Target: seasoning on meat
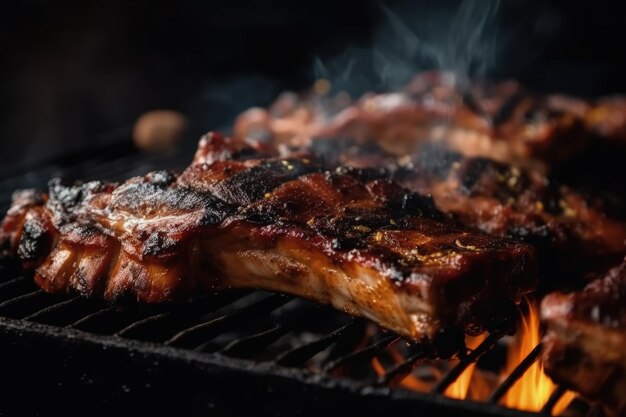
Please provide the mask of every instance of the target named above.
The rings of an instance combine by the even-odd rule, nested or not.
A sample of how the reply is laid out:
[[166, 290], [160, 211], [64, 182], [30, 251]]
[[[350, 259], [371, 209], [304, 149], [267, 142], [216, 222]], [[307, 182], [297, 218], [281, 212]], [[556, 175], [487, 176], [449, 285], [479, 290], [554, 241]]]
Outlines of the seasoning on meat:
[[354, 315], [364, 316], [415, 340], [435, 340], [450, 329], [462, 329], [472, 334], [495, 328], [511, 305], [536, 286], [534, 250], [526, 244], [458, 227], [436, 209], [431, 199], [374, 176], [367, 170], [350, 169], [326, 170], [312, 158], [280, 158], [211, 133], [202, 139], [193, 164], [179, 175], [159, 171], [118, 184], [94, 182], [67, 186], [52, 180], [49, 193], [17, 193], [13, 205], [2, 224], [0, 242], [23, 260], [26, 266], [36, 269], [35, 281], [47, 292], [76, 291], [84, 295], [114, 300], [127, 295], [148, 303], [173, 300], [195, 291], [212, 291], [240, 287], [273, 290], [314, 299]]

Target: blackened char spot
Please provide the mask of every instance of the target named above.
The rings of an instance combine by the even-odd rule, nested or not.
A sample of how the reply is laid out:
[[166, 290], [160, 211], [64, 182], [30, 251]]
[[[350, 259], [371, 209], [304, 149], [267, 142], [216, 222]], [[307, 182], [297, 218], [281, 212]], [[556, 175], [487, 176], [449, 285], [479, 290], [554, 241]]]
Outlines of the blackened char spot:
[[85, 272], [85, 269], [83, 265], [80, 265], [74, 273], [75, 284], [74, 284], [77, 291], [82, 294], [86, 294], [90, 285], [90, 283]]
[[227, 204], [220, 200], [212, 196], [206, 198], [205, 201], [207, 203], [204, 207], [204, 212], [202, 217], [200, 220], [199, 225], [204, 226], [208, 226], [215, 225], [219, 223], [225, 218], [235, 212], [236, 208], [231, 205]]
[[[417, 215], [421, 217], [427, 217], [433, 219], [442, 219], [443, 215], [436, 207], [433, 199], [414, 192], [407, 192], [402, 196], [399, 208], [408, 213], [409, 214]], [[393, 200], [394, 208], [397, 203]]]
[[194, 211], [203, 210], [204, 214], [200, 221], [200, 225], [212, 225], [218, 223], [225, 217], [233, 212], [234, 208], [209, 193], [195, 191], [191, 188], [166, 188], [149, 183], [130, 183], [119, 188], [115, 191], [109, 209], [129, 211], [139, 216], [168, 215], [176, 215]]
[[107, 186], [114, 185], [104, 183], [100, 181], [95, 181], [84, 183], [78, 182], [73, 185], [65, 185], [62, 180], [57, 177], [49, 181], [49, 197], [47, 206], [54, 215], [55, 226], [60, 227], [75, 220], [74, 213], [83, 206], [86, 199], [93, 194], [104, 191]]
[[255, 209], [246, 211], [244, 217], [249, 222], [261, 225], [267, 225], [272, 224], [278, 222], [279, 216], [274, 212], [270, 210], [265, 210], [265, 205], [259, 209], [255, 207]]
[[43, 223], [39, 219], [31, 218], [24, 223], [23, 227], [23, 231], [17, 253], [21, 260], [27, 262], [33, 262], [46, 256], [49, 252], [52, 241], [52, 237], [49, 231]]
[[500, 163], [484, 158], [467, 158], [460, 163], [458, 169], [455, 173], [461, 185], [460, 190], [467, 195], [474, 196], [482, 195], [496, 198], [503, 202], [514, 201], [523, 193], [529, 190], [531, 184], [528, 175], [516, 167]]
[[479, 184], [481, 178], [486, 171], [492, 167], [492, 162], [484, 158], [472, 158], [464, 161], [458, 173], [458, 176], [461, 182], [462, 190], [467, 194], [471, 194], [477, 184]]
[[215, 186], [213, 190], [214, 194], [225, 202], [239, 206], [245, 206], [259, 200], [280, 185], [307, 173], [318, 170], [315, 166], [310, 164], [306, 164], [297, 159], [287, 159], [285, 160], [269, 162], [261, 166], [253, 167], [238, 173], [222, 181]]
[[366, 241], [369, 235], [377, 230], [392, 227], [389, 214], [372, 211], [366, 211], [360, 212], [347, 209], [338, 216], [319, 216], [310, 226], [319, 234], [332, 239], [332, 245], [334, 249], [345, 249], [347, 250], [367, 247]]
[[160, 170], [162, 171], [157, 171], [147, 174], [146, 178], [150, 184], [157, 186], [166, 187], [173, 183], [177, 178], [170, 172], [166, 170]]
[[48, 182], [49, 190], [49, 197], [51, 201], [61, 205], [66, 209], [70, 209], [83, 201], [85, 197], [93, 193], [101, 191], [105, 185], [102, 181], [93, 181], [85, 183], [79, 182], [73, 185], [65, 185], [60, 178], [54, 178]]
[[372, 181], [378, 179], [387, 179], [392, 177], [392, 174], [387, 170], [383, 168], [374, 168], [370, 167], [364, 168], [359, 168], [347, 166], [342, 166], [335, 169], [335, 175], [339, 176], [344, 175], [349, 175], [361, 181], [366, 182]]
[[261, 156], [257, 150], [251, 147], [246, 146], [239, 150], [235, 152], [234, 153], [232, 157], [233, 160], [246, 160], [255, 158], [259, 158]]
[[478, 115], [485, 117], [486, 113], [480, 104], [473, 95], [468, 91], [462, 92], [463, 103], [472, 111]]
[[144, 244], [143, 253], [144, 257], [150, 255], [155, 256], [171, 250], [177, 246], [178, 242], [174, 240], [169, 237], [164, 233], [160, 232], [156, 232], [149, 235]]
[[432, 197], [426, 196], [406, 189], [391, 181], [382, 181], [378, 180], [368, 184], [371, 193], [378, 199], [382, 199], [385, 203], [386, 208], [389, 209], [388, 214], [395, 218], [402, 217], [408, 215], [431, 218], [432, 219], [440, 219], [444, 216], [436, 207]]
[[492, 117], [491, 120], [493, 125], [497, 126], [505, 122], [512, 116], [513, 112], [518, 105], [522, 101], [525, 96], [522, 92], [518, 92], [507, 99], [504, 103]]
[[48, 182], [50, 200], [49, 203], [64, 209], [73, 207], [79, 204], [82, 200], [83, 192], [81, 184], [77, 184], [76, 186], [66, 186], [60, 178], [54, 178]]
[[199, 225], [206, 226], [215, 225], [234, 212], [234, 208], [209, 193], [197, 191], [191, 188], [168, 188], [160, 184], [156, 185], [149, 183], [134, 183], [126, 184], [116, 190], [109, 206], [109, 210], [117, 210], [128, 211], [139, 217], [178, 215], [190, 212], [202, 211], [202, 216], [199, 221]]

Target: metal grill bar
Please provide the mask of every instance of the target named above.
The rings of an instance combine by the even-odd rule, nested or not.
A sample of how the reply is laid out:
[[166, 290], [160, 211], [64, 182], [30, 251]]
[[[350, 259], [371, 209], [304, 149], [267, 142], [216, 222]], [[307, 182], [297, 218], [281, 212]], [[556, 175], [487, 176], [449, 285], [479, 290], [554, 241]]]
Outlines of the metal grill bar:
[[44, 293], [42, 289], [37, 289], [32, 291], [25, 294], [20, 295], [0, 303], [0, 310], [8, 306], [11, 306], [15, 304], [19, 303], [24, 300], [26, 300]]
[[538, 344], [517, 366], [510, 374], [494, 391], [489, 398], [488, 401], [496, 404], [506, 393], [521, 377], [528, 369], [532, 364], [536, 362], [543, 349], [542, 344]]
[[153, 315], [157, 312], [161, 312], [169, 306], [165, 305], [143, 305], [141, 306], [132, 304], [124, 307], [118, 306], [112, 306], [112, 308], [105, 308], [87, 316], [89, 320], [82, 321], [79, 328], [96, 334], [113, 335], [118, 331], [131, 323], [144, 318], [148, 316]]
[[[49, 300], [45, 299], [46, 294], [42, 289], [38, 289], [31, 292], [21, 295], [15, 297], [0, 303], [0, 313], [8, 317], [21, 318], [29, 314], [29, 309], [37, 308], [36, 306], [44, 303]], [[42, 303], [37, 303], [33, 307], [33, 301], [38, 300]]]
[[158, 341], [163, 337], [167, 337], [167, 331], [187, 324], [191, 318], [211, 312], [234, 302], [250, 293], [246, 293], [237, 292], [233, 293], [226, 293], [218, 295], [208, 295], [197, 298], [182, 306], [176, 306], [171, 309], [161, 313], [151, 315], [131, 323], [117, 332], [116, 335], [121, 337], [132, 338], [143, 340]]
[[117, 336], [124, 337], [132, 337], [132, 334], [143, 328], [152, 324], [160, 322], [166, 319], [171, 317], [172, 313], [168, 311], [162, 313], [156, 314], [134, 322], [125, 327], [116, 333]]
[[[0, 291], [4, 290], [5, 288], [9, 288], [19, 283], [21, 283], [25, 281], [25, 277], [23, 276], [19, 276], [21, 277], [14, 278], [4, 282], [0, 283]], [[0, 271], [3, 272], [5, 271]]]
[[[35, 287], [30, 276], [21, 276], [0, 283], [0, 312], [34, 321], [58, 324], [62, 319], [71, 322], [69, 326], [82, 330], [143, 340], [157, 341], [166, 340], [168, 345], [197, 350], [216, 350], [225, 355], [243, 358], [256, 355], [307, 320], [295, 320], [291, 310], [277, 321], [258, 320], [293, 299], [276, 295], [222, 315], [222, 307], [233, 309], [228, 305], [245, 295], [209, 295], [196, 299], [185, 305], [143, 306], [137, 309], [107, 306], [74, 298], [61, 300], [45, 293]], [[27, 179], [12, 175], [0, 179], [0, 204], [8, 203], [12, 190], [30, 185], [43, 186], [51, 176], [62, 175], [74, 178], [115, 180], [182, 162], [187, 163], [189, 158], [177, 154], [140, 156], [132, 149], [110, 149], [106, 152], [91, 152], [68, 161], [49, 163], [33, 169]], [[369, 366], [370, 361], [388, 347], [400, 339], [398, 335], [391, 334], [360, 350], [351, 351], [363, 342], [360, 324], [364, 322], [356, 318], [313, 341], [284, 351], [274, 360], [276, 364], [289, 367], [305, 366], [311, 358], [323, 351], [331, 352], [324, 356], [326, 363], [321, 372], [331, 373], [348, 366]], [[433, 387], [433, 393], [443, 393], [471, 363], [475, 362], [495, 345], [501, 335], [492, 334], [475, 349], [460, 358], [460, 362]], [[389, 370], [378, 380], [378, 384], [394, 384], [412, 372], [417, 364], [427, 356], [426, 349], [409, 352], [405, 361]], [[492, 394], [490, 401], [497, 402], [539, 356], [541, 347], [537, 346]], [[240, 332], [234, 336], [239, 338], [226, 344], [221, 338], [213, 347], [209, 342], [223, 333], [243, 324], [250, 336], [242, 337]], [[548, 415], [566, 390], [559, 386], [552, 393], [541, 412]], [[20, 270], [0, 266], [0, 275], [17, 274]], [[207, 321], [207, 317], [221, 316]], [[82, 317], [74, 320], [79, 312]], [[211, 303], [203, 302], [210, 297]]]
[[73, 328], [84, 329], [91, 322], [115, 310], [115, 307], [109, 306], [110, 307], [105, 307], [93, 313], [87, 315], [78, 320], [68, 326]]
[[365, 364], [369, 362], [378, 354], [383, 350], [401, 338], [397, 335], [390, 335], [371, 345], [363, 349], [344, 356], [334, 360], [335, 361], [330, 362], [323, 368], [323, 372], [330, 373], [342, 367], [350, 365]]
[[553, 408], [567, 391], [567, 388], [559, 384], [551, 394], [541, 410], [540, 413], [544, 415], [551, 415]]
[[502, 336], [502, 333], [492, 333], [475, 349], [461, 359], [461, 361], [440, 380], [435, 386], [432, 391], [434, 393], [442, 394], [461, 374], [468, 366], [493, 347]]
[[413, 354], [404, 362], [395, 366], [380, 377], [377, 384], [380, 385], [385, 385], [399, 383], [409, 375], [415, 368], [418, 364], [429, 356], [429, 350], [423, 346], [419, 346], [417, 352]]
[[270, 329], [245, 338], [238, 339], [228, 344], [221, 352], [227, 355], [237, 357], [245, 357], [250, 356], [269, 345], [288, 333], [292, 329], [292, 325], [278, 325]]
[[79, 166], [82, 164], [88, 164], [92, 166], [99, 166], [103, 160], [116, 160], [122, 157], [131, 155], [136, 159], [136, 149], [130, 139], [132, 129], [129, 127], [128, 127], [109, 132], [105, 136], [110, 138], [107, 143], [70, 151], [54, 157], [46, 158], [37, 162], [27, 164], [15, 165], [0, 168], [0, 182], [4, 182], [12, 180], [24, 181], [24, 173], [31, 176], [42, 172], [46, 173], [53, 169], [68, 168]]
[[[127, 337], [140, 335], [144, 330], [150, 333], [150, 329], [162, 326], [164, 321], [172, 320], [175, 325], [191, 320], [195, 316], [204, 314], [208, 311], [215, 311], [251, 293], [235, 293], [203, 296], [182, 305], [165, 306], [168, 310], [136, 319], [114, 334]], [[28, 320], [41, 322], [58, 321], [58, 317], [74, 316], [81, 308], [96, 308], [97, 304], [79, 297], [60, 300], [38, 289], [0, 303], [0, 310], [7, 308], [14, 312], [31, 309], [35, 304], [39, 308], [24, 317]], [[199, 328], [204, 330], [192, 337], [211, 338], [261, 312], [268, 312], [294, 299], [279, 295], [274, 295], [248, 306], [199, 325], [180, 331], [178, 335]], [[252, 357], [291, 331], [296, 320], [293, 309], [285, 312], [284, 322], [270, 328], [231, 342], [219, 351], [223, 354], [241, 358]], [[353, 320], [312, 342], [283, 352], [275, 361], [278, 365], [291, 367], [304, 366], [309, 359], [330, 346], [349, 337], [348, 333], [361, 320]], [[323, 368], [323, 372], [330, 373], [343, 366], [358, 364], [368, 365], [370, 360], [400, 338], [394, 333], [365, 348], [330, 361]], [[468, 366], [493, 347], [502, 335], [492, 333], [477, 348], [461, 358], [461, 362], [439, 381], [433, 392], [442, 393]], [[428, 357], [427, 349], [418, 345], [413, 345], [418, 351], [411, 354], [406, 361], [394, 367], [379, 378], [375, 385], [394, 385], [410, 374], [420, 361]], [[538, 344], [492, 394], [489, 401], [497, 402], [540, 356], [542, 347]], [[89, 322], [102, 321], [109, 315], [131, 317], [138, 315], [137, 311], [107, 306], [85, 316], [73, 323], [74, 327], [90, 328]], [[541, 414], [548, 415], [567, 389], [557, 387], [542, 409]], [[0, 283], [0, 289], [8, 289], [31, 282], [23, 276]], [[150, 313], [154, 308], [144, 311], [146, 306], [142, 306], [141, 313]], [[195, 349], [202, 350], [206, 343]], [[212, 303], [206, 302], [209, 297]]]
[[296, 347], [285, 352], [278, 357], [275, 362], [279, 365], [289, 367], [302, 366], [307, 361], [318, 353], [327, 348], [346, 332], [358, 324], [358, 320], [354, 319], [342, 326], [321, 338], [312, 342]]
[[293, 299], [282, 295], [274, 295], [254, 304], [217, 318], [207, 322], [196, 325], [181, 331], [165, 342], [165, 344], [180, 347], [191, 348], [198, 347], [220, 334], [224, 331], [244, 320], [256, 314], [269, 312], [285, 304]]
[[35, 288], [32, 280], [24, 276], [21, 276], [16, 278], [9, 280], [0, 284], [0, 299], [7, 300], [31, 291]]
[[73, 298], [66, 299], [39, 310], [24, 318], [25, 320], [34, 321], [39, 323], [63, 327], [69, 326], [78, 320], [96, 311], [101, 310], [103, 306], [102, 302], [77, 296]]
[[37, 311], [23, 318], [26, 320], [36, 321], [41, 318], [47, 315], [80, 303], [84, 301], [84, 297], [76, 296], [75, 297], [62, 301]]

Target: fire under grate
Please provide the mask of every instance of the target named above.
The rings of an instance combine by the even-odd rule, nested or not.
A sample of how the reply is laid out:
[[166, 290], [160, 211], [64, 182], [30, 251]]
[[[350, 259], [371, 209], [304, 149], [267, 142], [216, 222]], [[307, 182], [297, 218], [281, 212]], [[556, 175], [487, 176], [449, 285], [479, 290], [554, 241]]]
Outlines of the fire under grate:
[[[328, 410], [345, 410], [362, 414], [404, 412], [410, 415], [525, 416], [537, 414], [507, 408], [499, 404], [507, 392], [541, 355], [541, 345], [537, 345], [508, 376], [494, 385], [487, 401], [456, 400], [444, 396], [446, 390], [471, 364], [478, 363], [478, 367], [496, 368], [506, 353], [504, 334], [489, 334], [475, 349], [467, 349], [456, 361], [431, 361], [429, 350], [420, 344], [412, 344], [364, 320], [352, 318], [331, 308], [289, 296], [258, 291], [235, 291], [197, 296], [184, 303], [161, 305], [111, 305], [78, 297], [62, 297], [46, 294], [35, 286], [31, 275], [6, 262], [0, 268], [0, 335], [3, 351], [0, 362], [5, 384], [0, 410], [42, 413], [88, 408], [90, 413], [105, 414], [128, 407], [141, 407], [142, 411], [224, 415], [270, 414], [275, 415], [311, 415]], [[0, 177], [0, 203], [4, 212], [13, 189], [33, 186], [42, 187], [50, 177], [121, 179], [165, 167], [185, 166], [188, 159], [180, 154], [146, 156], [132, 152], [127, 155], [91, 151], [69, 161], [53, 162], [13, 174], [4, 172]], [[401, 382], [423, 369], [444, 369], [429, 380], [427, 392], [418, 392], [407, 388]], [[573, 416], [593, 415], [597, 411], [576, 398], [563, 413]], [[538, 415], [549, 415], [566, 390], [557, 386]], [[375, 372], [373, 361], [382, 364], [386, 360], [384, 372]], [[23, 391], [33, 398], [26, 403], [21, 400]]]

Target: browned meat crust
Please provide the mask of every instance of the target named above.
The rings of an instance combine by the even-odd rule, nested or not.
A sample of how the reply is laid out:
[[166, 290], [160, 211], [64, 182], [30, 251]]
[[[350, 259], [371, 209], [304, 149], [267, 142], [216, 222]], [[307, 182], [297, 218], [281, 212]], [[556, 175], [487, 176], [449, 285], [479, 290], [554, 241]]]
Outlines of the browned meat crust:
[[410, 166], [396, 172], [395, 179], [402, 185], [414, 191], [432, 196], [439, 209], [453, 215], [466, 226], [475, 227], [492, 234], [517, 238], [537, 247], [542, 269], [543, 280], [548, 288], [556, 284], [562, 285], [569, 281], [570, 285], [576, 285], [574, 281], [593, 271], [603, 271], [620, 260], [626, 251], [626, 224], [605, 214], [601, 201], [588, 197], [537, 172], [518, 166], [500, 163], [483, 158], [469, 158], [436, 149], [425, 149], [414, 158]]
[[536, 281], [533, 249], [525, 244], [460, 228], [447, 221], [430, 199], [404, 189], [384, 179], [371, 177], [368, 170], [346, 169], [326, 171], [310, 158], [256, 158], [256, 151], [211, 133], [201, 141], [195, 163], [179, 176], [159, 171], [118, 184], [95, 182], [67, 186], [52, 180], [48, 196], [32, 192], [18, 194], [3, 224], [0, 239], [30, 267], [36, 268], [35, 281], [48, 292], [73, 291], [112, 300], [128, 295], [149, 303], [172, 300], [192, 292], [241, 287], [275, 290], [315, 299], [353, 314], [364, 316], [413, 339], [434, 339], [441, 330], [457, 326], [475, 334], [493, 326], [504, 307], [533, 289]]
[[544, 290], [565, 285], [573, 287], [585, 282], [585, 274], [596, 271], [603, 271], [620, 260], [626, 251], [626, 224], [605, 214], [602, 202], [567, 187], [534, 170], [477, 157], [466, 157], [437, 146], [424, 145], [413, 155], [396, 157], [380, 148], [376, 142], [362, 143], [342, 137], [315, 140], [308, 150], [331, 166], [348, 166], [370, 169], [369, 175], [390, 178], [412, 191], [431, 196], [439, 209], [452, 216], [467, 227], [476, 228], [491, 234], [519, 239], [537, 247], [543, 279], [540, 281]]
[[547, 327], [547, 333], [544, 339], [544, 361], [546, 372], [555, 380], [581, 393], [591, 399], [601, 401], [606, 407], [609, 415], [626, 416], [626, 302], [626, 262], [620, 266], [611, 270], [604, 277], [592, 282], [583, 291], [567, 294], [557, 293], [551, 294], [544, 298], [541, 308], [542, 319]]
[[577, 153], [586, 146], [589, 137], [586, 126], [588, 107], [576, 112], [578, 100], [565, 97], [542, 96], [530, 93], [511, 81], [495, 84], [473, 82], [468, 85], [450, 74], [432, 72], [419, 75], [403, 92], [384, 94], [367, 94], [354, 104], [343, 96], [326, 98], [313, 95], [302, 100], [292, 95], [283, 95], [269, 110], [253, 109], [242, 114], [235, 123], [235, 135], [239, 138], [253, 137], [283, 143], [308, 146], [313, 139], [319, 137], [347, 137], [362, 141], [377, 140], [382, 148], [396, 156], [413, 152], [424, 143], [434, 143], [472, 157], [486, 157], [500, 162], [521, 164], [544, 171]]

